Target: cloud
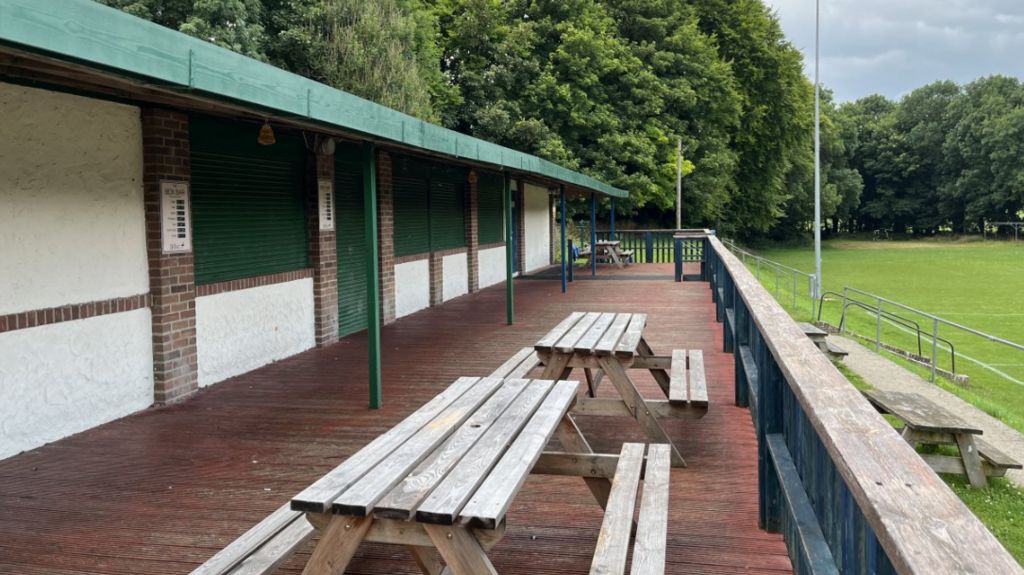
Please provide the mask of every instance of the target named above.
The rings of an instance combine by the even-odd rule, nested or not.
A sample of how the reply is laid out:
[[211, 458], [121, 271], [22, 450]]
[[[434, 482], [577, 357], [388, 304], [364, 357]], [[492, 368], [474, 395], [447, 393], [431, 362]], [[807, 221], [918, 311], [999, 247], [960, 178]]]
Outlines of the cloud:
[[[962, 83], [996, 73], [1024, 78], [1024, 1], [1013, 0], [821, 0], [821, 29], [822, 43], [821, 78], [823, 83], [834, 90], [838, 100], [846, 102], [876, 92], [896, 99], [918, 87], [934, 81], [949, 79]], [[764, 0], [776, 12], [788, 37], [805, 55], [806, 69], [813, 73], [815, 0]]]

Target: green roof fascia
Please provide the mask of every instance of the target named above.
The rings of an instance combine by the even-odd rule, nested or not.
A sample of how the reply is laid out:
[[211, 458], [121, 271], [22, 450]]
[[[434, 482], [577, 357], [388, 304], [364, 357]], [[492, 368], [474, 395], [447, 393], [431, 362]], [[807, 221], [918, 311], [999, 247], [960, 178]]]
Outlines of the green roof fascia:
[[629, 192], [540, 158], [435, 125], [353, 95], [89, 0], [0, 0], [0, 42], [58, 55], [64, 58], [92, 64], [166, 86], [200, 92], [288, 115], [304, 118], [362, 134], [373, 139], [387, 140], [432, 152], [533, 174], [613, 197], [626, 198]]

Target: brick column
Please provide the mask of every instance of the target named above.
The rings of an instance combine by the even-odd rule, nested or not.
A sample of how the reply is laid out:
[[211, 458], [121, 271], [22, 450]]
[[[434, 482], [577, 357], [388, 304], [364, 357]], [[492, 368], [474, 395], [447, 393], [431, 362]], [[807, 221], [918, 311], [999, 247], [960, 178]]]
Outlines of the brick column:
[[160, 181], [165, 180], [190, 181], [190, 156], [188, 115], [178, 112], [154, 108], [142, 108], [145, 212], [151, 300], [154, 385], [154, 399], [157, 404], [165, 404], [186, 398], [198, 390], [196, 337], [194, 259], [193, 254], [163, 254], [161, 236], [161, 202]]
[[379, 284], [381, 304], [381, 324], [391, 323], [396, 319], [395, 300], [395, 289], [393, 228], [394, 224], [393, 215], [392, 168], [390, 153], [378, 149], [376, 161], [377, 172], [376, 176], [378, 211], [378, 236]]
[[430, 294], [430, 306], [436, 306], [443, 304], [443, 264], [444, 252], [431, 252], [429, 256]]
[[468, 290], [471, 294], [479, 289], [478, 251], [479, 251], [478, 232], [478, 189], [477, 174], [475, 170], [469, 173], [467, 189], [466, 218], [466, 234], [468, 281]]
[[[320, 154], [310, 153], [308, 157], [307, 213], [309, 236], [309, 258], [313, 273], [314, 315], [315, 343], [319, 347], [338, 341], [339, 321], [338, 304], [336, 230], [320, 231], [319, 212], [319, 181], [323, 179], [332, 183], [333, 190], [334, 170], [334, 154]], [[335, 213], [335, 225], [337, 225], [337, 214]]]
[[521, 178], [517, 182], [517, 187], [515, 199], [516, 205], [519, 206], [518, 213], [518, 221], [513, 224], [517, 226], [518, 234], [518, 241], [517, 245], [519, 269], [522, 274], [526, 274], [526, 243], [527, 241], [525, 227], [526, 208], [525, 199], [525, 183]]

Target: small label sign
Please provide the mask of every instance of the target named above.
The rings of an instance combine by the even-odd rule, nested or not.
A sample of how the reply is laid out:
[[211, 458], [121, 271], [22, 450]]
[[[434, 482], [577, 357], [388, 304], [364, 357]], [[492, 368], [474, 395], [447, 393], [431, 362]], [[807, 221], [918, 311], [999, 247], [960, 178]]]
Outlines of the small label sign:
[[189, 183], [182, 181], [161, 181], [161, 222], [162, 250], [164, 254], [187, 253], [192, 251], [189, 199]]
[[319, 208], [319, 227], [320, 231], [331, 231], [335, 229], [335, 217], [333, 187], [333, 181], [321, 178], [318, 182]]

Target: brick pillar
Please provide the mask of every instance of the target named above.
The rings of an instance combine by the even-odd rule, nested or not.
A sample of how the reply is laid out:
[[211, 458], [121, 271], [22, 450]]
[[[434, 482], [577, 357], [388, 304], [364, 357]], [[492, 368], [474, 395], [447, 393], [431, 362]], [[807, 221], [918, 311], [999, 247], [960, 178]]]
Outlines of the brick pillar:
[[525, 228], [526, 211], [525, 194], [525, 182], [521, 179], [517, 181], [517, 187], [515, 199], [516, 205], [519, 206], [518, 213], [518, 221], [513, 224], [517, 226], [518, 234], [518, 243], [517, 247], [518, 255], [519, 269], [522, 274], [526, 274], [526, 246], [527, 240]]
[[430, 306], [442, 305], [443, 301], [443, 252], [431, 252], [429, 256], [430, 294]]
[[479, 289], [479, 277], [478, 254], [479, 249], [478, 234], [478, 189], [477, 174], [475, 170], [469, 173], [467, 190], [466, 219], [466, 234], [468, 281], [468, 290], [471, 294]]
[[378, 209], [378, 234], [379, 284], [381, 304], [381, 324], [391, 323], [396, 319], [393, 228], [394, 224], [393, 215], [392, 168], [391, 155], [384, 150], [378, 150], [376, 161], [377, 172], [376, 177]]
[[550, 226], [549, 243], [549, 264], [554, 265], [558, 260], [560, 245], [560, 227], [556, 217], [558, 203], [557, 197], [551, 194], [551, 190], [549, 190], [549, 208], [548, 213]]
[[189, 123], [187, 114], [156, 108], [142, 108], [145, 210], [151, 301], [154, 384], [154, 399], [157, 404], [165, 404], [186, 398], [198, 390], [196, 338], [194, 259], [193, 254], [166, 254], [162, 252], [161, 229], [161, 195], [160, 184], [162, 180], [190, 181]]
[[[334, 169], [334, 154], [318, 154], [310, 153], [308, 157], [308, 178], [307, 208], [309, 239], [309, 258], [313, 273], [314, 313], [315, 343], [319, 347], [338, 341], [339, 326], [337, 275], [336, 230], [325, 231], [320, 230], [319, 205], [319, 180], [331, 182], [333, 191]], [[337, 225], [337, 214], [335, 213], [335, 225]]]

